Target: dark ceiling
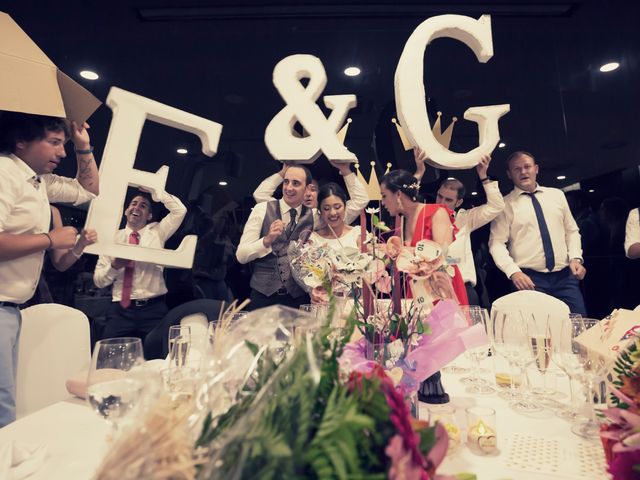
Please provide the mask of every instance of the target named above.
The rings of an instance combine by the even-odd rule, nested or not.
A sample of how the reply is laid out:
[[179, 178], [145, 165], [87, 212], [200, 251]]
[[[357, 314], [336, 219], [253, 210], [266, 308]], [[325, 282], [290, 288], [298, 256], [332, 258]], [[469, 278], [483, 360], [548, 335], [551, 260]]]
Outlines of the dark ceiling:
[[[233, 199], [249, 194], [263, 177], [277, 169], [264, 144], [264, 131], [270, 120], [284, 105], [272, 83], [272, 67], [285, 56], [302, 52], [320, 57], [327, 71], [328, 84], [324, 94], [356, 94], [358, 102], [346, 143], [367, 167], [370, 159], [410, 168], [412, 155], [403, 151], [389, 119], [395, 116], [393, 77], [403, 46], [411, 33], [426, 17], [453, 12], [477, 17], [491, 13], [495, 56], [486, 64], [479, 64], [470, 49], [450, 39], [436, 40], [425, 55], [425, 81], [432, 108], [442, 110], [447, 124], [452, 116], [459, 116], [451, 149], [464, 152], [478, 145], [476, 125], [462, 120], [462, 114], [469, 106], [511, 103], [511, 112], [500, 121], [501, 136], [507, 147], [494, 153], [493, 175], [503, 178], [504, 160], [513, 149], [531, 150], [540, 160], [543, 184], [561, 186], [640, 163], [637, 116], [640, 105], [640, 9], [637, 1], [438, 2], [418, 1], [351, 1], [335, 3], [281, 0], [277, 3], [254, 1], [219, 2], [150, 0], [101, 2], [69, 0], [64, 2], [28, 1], [0, 2], [3, 7], [59, 67], [104, 100], [113, 85], [223, 124], [223, 131], [218, 155], [208, 161], [198, 154], [198, 138], [151, 123], [145, 125], [136, 166], [151, 171], [166, 163], [171, 167], [169, 190], [191, 196], [225, 178], [229, 184], [225, 189]], [[112, 112], [104, 105], [90, 119], [97, 151], [104, 145]], [[328, 177], [333, 171], [321, 157], [312, 168], [319, 177]], [[101, 74], [95, 83], [79, 78], [78, 71], [88, 68]], [[607, 74], [601, 73], [598, 66], [612, 60], [620, 62], [620, 69]], [[358, 65], [364, 72], [358, 77], [346, 77], [342, 71], [349, 65]], [[175, 153], [181, 145], [194, 152], [185, 157]], [[464, 180], [473, 181], [471, 172], [463, 175]], [[566, 181], [555, 180], [557, 175], [566, 175]], [[68, 162], [65, 172], [73, 172], [73, 166]]]

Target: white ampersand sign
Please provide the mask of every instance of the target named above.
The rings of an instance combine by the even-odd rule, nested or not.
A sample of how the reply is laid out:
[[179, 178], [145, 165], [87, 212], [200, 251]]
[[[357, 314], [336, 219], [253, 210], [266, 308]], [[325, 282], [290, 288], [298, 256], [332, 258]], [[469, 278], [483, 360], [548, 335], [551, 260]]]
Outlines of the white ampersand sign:
[[510, 105], [506, 104], [469, 108], [464, 113], [464, 118], [478, 124], [479, 134], [479, 146], [466, 153], [452, 152], [439, 143], [432, 133], [427, 110], [423, 73], [423, 60], [426, 47], [433, 40], [444, 37], [453, 38], [463, 43], [473, 50], [479, 62], [486, 63], [493, 55], [493, 48], [490, 15], [483, 15], [477, 20], [470, 17], [458, 15], [442, 15], [427, 19], [417, 27], [406, 43], [395, 73], [395, 88], [396, 110], [402, 126], [412, 145], [425, 151], [429, 158], [429, 163], [436, 167], [450, 169], [467, 169], [476, 166], [484, 155], [490, 154], [499, 142], [498, 119], [510, 111]]
[[[319, 58], [311, 55], [298, 54], [289, 56], [278, 62], [273, 71], [273, 83], [286, 103], [285, 107], [272, 118], [265, 131], [265, 143], [270, 153], [278, 161], [295, 161], [301, 163], [313, 163], [323, 153], [330, 160], [346, 162], [356, 162], [356, 156], [343, 145], [337, 135], [344, 123], [349, 110], [357, 105], [356, 96], [352, 94], [340, 95], [328, 95], [323, 97], [325, 106], [332, 111], [327, 118], [316, 103], [327, 83], [326, 72]], [[309, 135], [301, 137], [295, 133], [294, 128], [296, 121], [300, 123]], [[310, 80], [306, 88], [300, 81], [306, 78]]]

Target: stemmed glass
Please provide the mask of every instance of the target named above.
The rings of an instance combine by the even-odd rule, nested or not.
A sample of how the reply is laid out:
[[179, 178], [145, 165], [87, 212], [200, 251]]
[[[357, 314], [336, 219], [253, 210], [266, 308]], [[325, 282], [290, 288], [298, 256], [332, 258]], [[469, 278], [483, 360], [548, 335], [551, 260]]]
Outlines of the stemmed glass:
[[[582, 437], [589, 439], [598, 438], [600, 427], [595, 413], [594, 404], [594, 395], [599, 395], [599, 392], [594, 391], [594, 387], [598, 381], [606, 374], [608, 366], [605, 359], [601, 356], [588, 350], [585, 346], [578, 342], [574, 338], [572, 342], [573, 349], [576, 353], [575, 358], [579, 365], [579, 373], [577, 377], [586, 389], [586, 400], [589, 408], [588, 412], [587, 421], [572, 426], [572, 432]], [[582, 318], [581, 334], [590, 329], [596, 329], [596, 333], [601, 340], [604, 335], [599, 320], [586, 318]]]
[[575, 406], [576, 399], [573, 386], [573, 380], [579, 380], [581, 366], [576, 357], [577, 351], [574, 350], [573, 342], [574, 338], [580, 335], [584, 330], [584, 323], [580, 314], [570, 314], [568, 317], [561, 320], [560, 333], [559, 338], [555, 338], [552, 345], [553, 351], [552, 362], [562, 370], [567, 375], [569, 383], [569, 405], [556, 411], [557, 415], [568, 420], [574, 420], [577, 416], [577, 409]]
[[531, 351], [527, 346], [528, 340], [527, 325], [523, 320], [520, 312], [496, 312], [492, 331], [493, 335], [494, 344], [498, 353], [504, 356], [508, 360], [512, 370], [510, 382], [511, 386], [510, 392], [501, 392], [500, 396], [511, 400], [510, 406], [516, 410], [522, 412], [529, 413], [541, 411], [542, 407], [529, 401], [524, 393], [520, 394], [515, 390], [513, 366], [517, 367], [520, 373], [520, 377], [524, 383], [526, 379], [525, 370], [527, 365], [533, 361]]
[[144, 386], [142, 379], [132, 370], [144, 362], [142, 344], [140, 339], [126, 337], [101, 340], [96, 343], [93, 353], [87, 383], [87, 399], [89, 404], [95, 412], [105, 419], [113, 429], [117, 430], [118, 423], [134, 409], [142, 393]]
[[550, 364], [552, 356], [552, 339], [550, 325], [550, 319], [548, 314], [530, 314], [525, 319], [527, 327], [528, 345], [534, 360], [534, 362], [543, 379], [543, 387], [538, 387], [531, 389], [532, 394], [544, 397], [551, 397], [555, 395], [556, 391], [547, 387], [547, 374]]
[[[460, 380], [467, 385], [465, 389], [468, 393], [483, 394], [490, 394], [495, 392], [494, 388], [489, 385], [486, 381], [480, 378], [480, 362], [488, 356], [489, 349], [489, 345], [485, 345], [476, 348], [468, 349], [467, 352], [473, 366], [469, 377], [464, 377]], [[487, 333], [488, 315], [485, 309], [478, 306], [467, 306], [466, 312], [470, 321], [470, 325], [475, 325], [480, 324]]]
[[169, 365], [171, 368], [182, 367], [186, 365], [188, 360], [191, 346], [191, 326], [173, 325], [169, 329], [168, 343], [169, 355]]

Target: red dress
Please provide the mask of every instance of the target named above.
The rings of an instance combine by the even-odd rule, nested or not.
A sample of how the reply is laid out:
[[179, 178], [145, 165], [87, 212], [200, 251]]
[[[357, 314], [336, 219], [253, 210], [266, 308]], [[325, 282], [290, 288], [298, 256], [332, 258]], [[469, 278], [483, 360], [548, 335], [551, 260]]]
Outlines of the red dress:
[[[432, 218], [438, 209], [442, 208], [446, 210], [449, 215], [450, 220], [453, 227], [453, 239], [458, 231], [456, 226], [453, 212], [449, 209], [439, 204], [425, 204], [419, 213], [412, 239], [410, 245], [414, 247], [421, 240], [433, 240], [432, 227]], [[459, 305], [468, 305], [468, 300], [464, 281], [457, 265], [453, 265], [455, 274], [452, 280], [453, 289], [458, 299]]]

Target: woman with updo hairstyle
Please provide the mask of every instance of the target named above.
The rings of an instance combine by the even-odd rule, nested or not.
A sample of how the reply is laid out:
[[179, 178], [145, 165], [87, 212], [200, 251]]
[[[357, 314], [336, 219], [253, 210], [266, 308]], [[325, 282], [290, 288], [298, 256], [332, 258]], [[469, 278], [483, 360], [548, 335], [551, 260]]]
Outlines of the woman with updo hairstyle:
[[[381, 204], [393, 217], [404, 216], [403, 232], [395, 232], [405, 240], [405, 245], [415, 247], [420, 240], [432, 240], [446, 248], [454, 241], [456, 230], [453, 212], [443, 205], [422, 203], [422, 199], [419, 193], [419, 181], [410, 173], [403, 170], [395, 170], [386, 174], [381, 180]], [[455, 274], [452, 279], [448, 274], [439, 271], [435, 283], [440, 285], [433, 285], [439, 290], [451, 292], [451, 286], [459, 304], [467, 306], [468, 302], [464, 281], [457, 265], [453, 265]], [[436, 372], [422, 383], [418, 392], [419, 399], [427, 403], [445, 403], [449, 401], [449, 397], [444, 390], [440, 378], [440, 372]]]
[[347, 198], [345, 192], [338, 184], [332, 182], [324, 185], [320, 188], [317, 199], [318, 203], [318, 210], [324, 226], [311, 234], [310, 239], [314, 244], [325, 244], [333, 249], [338, 250], [344, 247], [359, 248], [360, 230], [346, 224], [344, 220], [346, 208]]

